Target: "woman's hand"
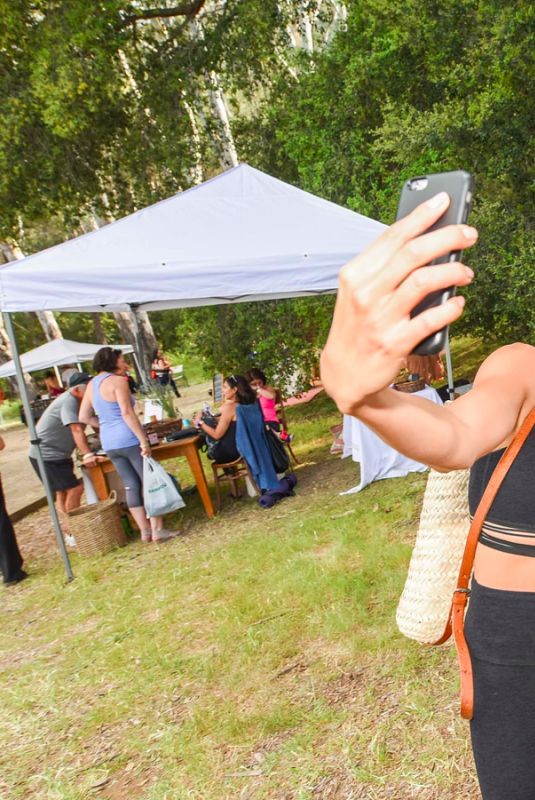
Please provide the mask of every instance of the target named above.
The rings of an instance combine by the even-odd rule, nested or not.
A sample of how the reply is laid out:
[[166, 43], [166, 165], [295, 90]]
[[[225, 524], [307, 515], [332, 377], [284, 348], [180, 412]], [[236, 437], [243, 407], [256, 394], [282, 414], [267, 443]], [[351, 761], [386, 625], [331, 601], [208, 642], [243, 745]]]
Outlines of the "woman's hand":
[[371, 396], [387, 387], [395, 378], [406, 357], [418, 343], [431, 334], [456, 320], [462, 313], [465, 300], [461, 297], [453, 297], [441, 306], [429, 309], [411, 319], [410, 311], [431, 292], [453, 286], [469, 285], [473, 277], [473, 271], [458, 262], [426, 267], [434, 259], [448, 252], [462, 250], [474, 244], [477, 239], [477, 230], [466, 225], [453, 225], [425, 234], [431, 225], [439, 219], [449, 205], [449, 195], [441, 193], [415, 209], [411, 214], [395, 223], [362, 253], [343, 268], [340, 274], [338, 295], [330, 333], [321, 358], [321, 375], [325, 389], [332, 396], [343, 413], [354, 414], [361, 403], [370, 402]]
[[151, 447], [148, 441], [144, 441], [146, 442], [142, 442], [140, 446], [141, 454], [144, 457], [151, 457], [152, 452]]

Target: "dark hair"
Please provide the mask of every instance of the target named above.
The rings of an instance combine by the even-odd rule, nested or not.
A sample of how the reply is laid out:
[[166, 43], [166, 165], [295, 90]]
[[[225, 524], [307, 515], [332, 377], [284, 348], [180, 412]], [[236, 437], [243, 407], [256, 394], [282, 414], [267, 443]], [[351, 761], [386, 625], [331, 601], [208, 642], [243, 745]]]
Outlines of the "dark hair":
[[45, 373], [44, 378], [55, 378], [55, 374], [53, 371], [49, 370], [46, 372]]
[[159, 348], [155, 350], [154, 349], [152, 356], [152, 361], [155, 361], [158, 357], [159, 351], [160, 353], [160, 348]]
[[245, 373], [246, 380], [247, 379], [249, 383], [253, 380], [260, 380], [265, 386], [267, 383], [267, 378], [264, 372], [257, 368], [252, 368]]
[[223, 380], [232, 388], [236, 388], [237, 390], [236, 398], [238, 403], [243, 404], [253, 404], [256, 400], [256, 392], [251, 387], [245, 377], [238, 375], [229, 375]]
[[103, 372], [108, 372], [113, 373], [116, 369], [118, 360], [122, 354], [121, 349], [116, 349], [106, 346], [97, 351], [93, 360], [93, 369], [96, 373]]

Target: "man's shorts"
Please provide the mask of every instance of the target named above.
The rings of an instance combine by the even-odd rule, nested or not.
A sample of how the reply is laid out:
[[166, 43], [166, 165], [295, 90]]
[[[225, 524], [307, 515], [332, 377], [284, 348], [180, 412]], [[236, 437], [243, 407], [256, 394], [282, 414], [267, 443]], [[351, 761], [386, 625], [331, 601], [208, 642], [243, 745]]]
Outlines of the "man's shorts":
[[[64, 491], [77, 487], [80, 483], [80, 479], [74, 474], [73, 463], [72, 459], [64, 459], [55, 461], [45, 461], [45, 467], [50, 486], [52, 490], [57, 492]], [[42, 480], [37, 460], [30, 456], [30, 461], [38, 477]]]

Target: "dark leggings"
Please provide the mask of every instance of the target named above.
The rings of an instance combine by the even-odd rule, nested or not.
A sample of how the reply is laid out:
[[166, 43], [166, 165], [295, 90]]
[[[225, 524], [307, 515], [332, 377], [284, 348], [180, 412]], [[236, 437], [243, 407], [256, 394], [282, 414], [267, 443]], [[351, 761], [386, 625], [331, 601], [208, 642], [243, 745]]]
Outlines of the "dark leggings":
[[474, 677], [474, 715], [471, 725], [472, 746], [483, 800], [535, 800], [535, 592], [517, 592], [487, 588], [474, 581], [465, 623], [466, 638], [471, 652]]
[[23, 560], [20, 553], [12, 524], [6, 509], [2, 485], [0, 479], [0, 572], [5, 583], [8, 583], [18, 579], [21, 576]]
[[142, 491], [143, 467], [143, 459], [138, 445], [106, 451], [108, 456], [114, 465], [125, 486], [126, 494], [126, 503], [129, 508], [139, 507], [144, 505]]

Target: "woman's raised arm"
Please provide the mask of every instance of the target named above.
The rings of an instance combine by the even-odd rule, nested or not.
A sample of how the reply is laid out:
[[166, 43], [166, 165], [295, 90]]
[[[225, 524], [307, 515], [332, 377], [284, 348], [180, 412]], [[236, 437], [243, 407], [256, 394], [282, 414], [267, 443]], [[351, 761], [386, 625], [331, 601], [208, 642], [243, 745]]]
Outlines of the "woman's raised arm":
[[324, 385], [342, 412], [358, 417], [401, 453], [440, 469], [453, 469], [467, 466], [484, 453], [497, 448], [514, 432], [519, 419], [535, 397], [526, 380], [526, 369], [533, 375], [534, 349], [519, 344], [513, 354], [500, 350], [485, 362], [472, 391], [448, 407], [440, 407], [425, 399], [397, 392], [389, 388], [407, 356], [419, 342], [437, 330], [455, 321], [462, 313], [464, 298], [456, 297], [413, 318], [409, 312], [430, 292], [453, 285], [462, 286], [469, 284], [473, 276], [472, 270], [460, 263], [428, 266], [435, 258], [448, 252], [466, 249], [477, 241], [477, 230], [465, 225], [453, 225], [428, 233], [424, 232], [442, 215], [449, 203], [449, 197], [443, 193], [433, 198], [393, 225], [375, 242], [341, 270], [338, 296], [331, 329], [321, 360], [321, 374]]

